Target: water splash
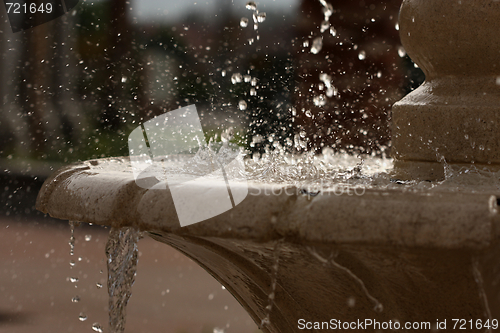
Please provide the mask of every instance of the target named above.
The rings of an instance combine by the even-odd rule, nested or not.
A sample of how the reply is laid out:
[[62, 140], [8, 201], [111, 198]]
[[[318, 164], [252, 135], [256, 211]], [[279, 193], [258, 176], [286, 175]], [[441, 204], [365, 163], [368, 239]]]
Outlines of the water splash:
[[138, 253], [137, 242], [143, 236], [140, 232], [132, 228], [111, 228], [106, 248], [108, 275], [109, 311], [109, 328], [111, 333], [124, 333], [126, 317], [126, 307], [131, 295], [131, 289], [135, 279], [138, 260]]
[[284, 239], [282, 239], [275, 242], [273, 249], [273, 260], [271, 269], [271, 290], [268, 296], [268, 304], [265, 309], [265, 315], [260, 324], [261, 327], [270, 325], [270, 314], [272, 310], [274, 303], [278, 275], [280, 255], [281, 245]]
[[352, 271], [336, 262], [333, 255], [328, 259], [323, 257], [317, 252], [315, 248], [310, 247], [306, 247], [310, 254], [321, 262], [325, 264], [330, 264], [346, 273], [358, 283], [364, 292], [366, 297], [374, 304], [374, 311], [379, 312], [383, 312], [383, 305], [374, 297], [370, 293], [361, 279], [355, 275]]

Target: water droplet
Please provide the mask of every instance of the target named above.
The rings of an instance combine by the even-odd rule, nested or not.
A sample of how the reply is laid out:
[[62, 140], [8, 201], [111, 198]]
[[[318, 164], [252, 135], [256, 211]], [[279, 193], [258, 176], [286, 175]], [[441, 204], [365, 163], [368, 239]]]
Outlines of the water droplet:
[[213, 300], [214, 298], [214, 294], [209, 294], [208, 297], [209, 300]]
[[247, 105], [246, 101], [242, 100], [240, 100], [238, 104], [239, 109], [242, 110], [242, 111], [247, 109]]
[[257, 6], [255, 2], [254, 1], [250, 1], [246, 3], [246, 8], [249, 10], [254, 10], [254, 12], [257, 8]]
[[244, 17], [242, 17], [240, 21], [240, 25], [241, 27], [246, 28], [248, 26], [248, 22], [249, 22], [248, 18]]
[[323, 41], [321, 36], [314, 39], [311, 48], [311, 53], [316, 54], [318, 54], [321, 50], [323, 45]]
[[313, 98], [313, 104], [319, 107], [324, 106], [326, 103], [326, 99], [325, 95], [318, 95]]
[[87, 315], [85, 313], [81, 312], [79, 315], [79, 320], [82, 321], [82, 322], [87, 320]]
[[213, 330], [213, 333], [224, 333], [224, 329], [223, 328], [219, 328], [215, 327]]
[[327, 30], [330, 26], [330, 22], [326, 20], [324, 20], [321, 24], [320, 29], [321, 33], [322, 33]]
[[103, 332], [101, 325], [97, 322], [92, 325], [92, 330], [96, 332], [101, 333]]
[[496, 85], [500, 85], [500, 76], [497, 76], [496, 81]]
[[252, 78], [250, 84], [251, 82], [251, 86], [256, 86], [258, 81], [257, 78], [253, 77], [255, 78]]
[[399, 46], [398, 49], [398, 54], [401, 58], [406, 56], [406, 52], [403, 46]]
[[397, 22], [395, 25], [395, 28], [398, 32], [399, 30], [399, 25]]
[[335, 28], [331, 27], [330, 28], [330, 34], [335, 37], [337, 34], [337, 32]]
[[231, 78], [231, 82], [234, 84], [243, 82], [242, 81], [242, 75], [239, 73], [234, 73]]
[[244, 82], [248, 82], [247, 83], [251, 81], [251, 76], [247, 74], [245, 75], [244, 76]]
[[261, 23], [265, 21], [266, 17], [266, 13], [264, 12], [262, 12], [258, 14], [257, 17], [257, 22]]
[[358, 59], [361, 60], [365, 60], [366, 58], [366, 52], [364, 51], [360, 51], [358, 55]]
[[80, 301], [80, 297], [78, 295], [74, 297], [73, 297], [71, 301], [74, 303], [76, 303]]
[[69, 264], [70, 264], [71, 267], [74, 267], [76, 264], [74, 260], [70, 260]]
[[251, 88], [250, 91], [250, 96], [256, 96], [257, 94], [257, 92], [255, 88]]
[[75, 283], [79, 281], [79, 278], [77, 277], [71, 277], [69, 278], [70, 282]]
[[326, 85], [327, 83], [327, 82], [331, 81], [331, 76], [325, 73], [321, 73], [319, 76], [320, 80], [324, 82]]
[[222, 70], [221, 72], [221, 76], [224, 77], [226, 76], [226, 70]]
[[333, 13], [333, 8], [331, 4], [330, 3], [326, 3], [326, 5], [324, 5], [323, 11], [325, 18], [329, 18]]
[[308, 46], [309, 48], [309, 41], [307, 40], [303, 42], [303, 47], [307, 48]]
[[100, 283], [96, 283], [96, 287], [99, 289], [100, 289], [104, 286]]
[[326, 96], [328, 97], [332, 97], [337, 95], [338, 93], [338, 92], [337, 88], [333, 87], [329, 87], [326, 92]]
[[91, 240], [92, 239], [92, 235], [85, 235], [85, 241], [87, 241], [87, 242]]

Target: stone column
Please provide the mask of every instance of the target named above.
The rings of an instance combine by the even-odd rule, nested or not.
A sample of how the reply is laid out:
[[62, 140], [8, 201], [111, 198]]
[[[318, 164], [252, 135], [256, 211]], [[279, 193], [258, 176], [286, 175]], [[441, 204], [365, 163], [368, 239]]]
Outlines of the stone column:
[[427, 77], [425, 83], [393, 106], [393, 153], [397, 178], [433, 180], [443, 178], [445, 162], [453, 166], [473, 166], [495, 170], [500, 169], [500, 35], [496, 26], [500, 20], [500, 2], [493, 0], [403, 0], [399, 18], [401, 41], [411, 59], [421, 67]]

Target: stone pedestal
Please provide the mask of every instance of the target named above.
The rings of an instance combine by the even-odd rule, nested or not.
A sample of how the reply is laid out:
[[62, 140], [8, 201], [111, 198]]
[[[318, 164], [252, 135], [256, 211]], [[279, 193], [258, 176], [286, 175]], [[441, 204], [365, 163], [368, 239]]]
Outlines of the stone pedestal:
[[417, 0], [404, 0], [401, 8], [399, 25], [401, 41], [411, 59], [421, 67], [427, 77], [425, 83], [393, 106], [392, 126], [393, 155], [398, 176], [407, 179], [416, 178], [433, 180], [444, 177], [443, 167], [444, 163], [468, 166], [472, 164], [479, 168], [498, 170], [500, 166], [500, 37], [494, 23], [500, 21], [500, 2], [493, 0], [454, 1], [452, 5], [448, 0], [421, 1]]

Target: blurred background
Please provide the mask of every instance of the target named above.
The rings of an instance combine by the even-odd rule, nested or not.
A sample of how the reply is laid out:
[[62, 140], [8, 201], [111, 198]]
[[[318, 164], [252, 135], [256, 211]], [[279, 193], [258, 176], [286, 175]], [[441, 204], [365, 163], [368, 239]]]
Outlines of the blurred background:
[[[42, 283], [38, 277], [19, 282], [17, 271], [30, 266], [45, 251], [62, 262], [66, 253], [64, 237], [56, 243], [54, 235], [68, 229], [67, 223], [54, 221], [35, 211], [34, 204], [40, 185], [58, 167], [73, 162], [94, 158], [128, 155], [127, 136], [140, 123], [165, 112], [194, 103], [214, 140], [220, 140], [219, 119], [235, 122], [235, 139], [251, 155], [278, 148], [294, 154], [309, 151], [320, 153], [326, 146], [340, 153], [386, 155], [390, 153], [390, 105], [423, 82], [423, 74], [406, 55], [399, 41], [397, 19], [400, 0], [379, 1], [369, 0], [268, 0], [256, 1], [230, 0], [186, 1], [164, 0], [101, 0], [81, 1], [67, 15], [25, 31], [12, 33], [5, 7], [0, 4], [0, 176], [0, 220], [4, 242], [0, 254], [4, 269], [1, 273], [0, 327], [31, 320], [22, 309], [38, 295], [34, 292], [29, 299], [14, 297], [8, 301], [5, 291], [13, 283]], [[195, 284], [208, 287], [211, 277], [198, 272], [185, 280], [205, 277]], [[22, 249], [33, 241], [44, 249], [27, 256]], [[195, 328], [188, 326], [184, 332], [217, 332], [208, 324]], [[226, 332], [254, 332], [256, 325], [250, 324], [237, 330], [226, 327]], [[49, 322], [34, 330], [52, 332]], [[160, 254], [167, 262], [174, 254], [164, 246], [169, 255]], [[90, 331], [89, 320], [83, 322], [82, 331]], [[105, 231], [93, 229], [100, 237], [102, 246]], [[164, 272], [147, 270], [161, 279]], [[65, 263], [56, 265], [63, 273], [68, 267]], [[184, 267], [194, 267], [185, 257]], [[239, 318], [241, 314], [231, 314], [227, 318]], [[70, 288], [63, 280], [60, 289]], [[208, 303], [200, 309], [212, 310]], [[62, 253], [50, 254], [55, 247]], [[175, 298], [175, 303], [184, 302], [183, 298]], [[77, 316], [69, 320], [79, 323]]]

